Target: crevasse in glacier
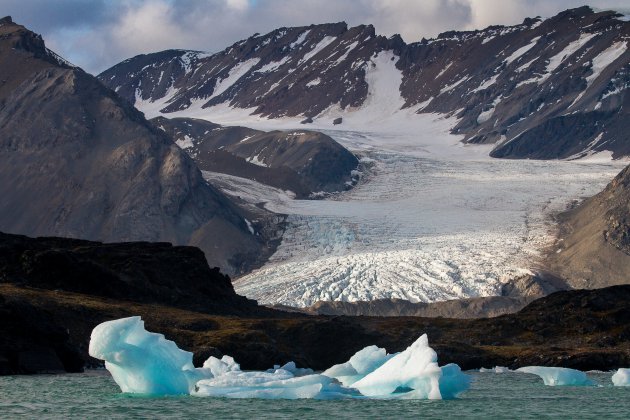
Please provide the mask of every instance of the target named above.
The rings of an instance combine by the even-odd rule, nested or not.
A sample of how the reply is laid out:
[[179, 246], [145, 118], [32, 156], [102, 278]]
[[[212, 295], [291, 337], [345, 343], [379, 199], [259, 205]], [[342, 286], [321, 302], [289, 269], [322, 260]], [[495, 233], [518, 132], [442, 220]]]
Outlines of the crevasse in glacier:
[[93, 330], [89, 350], [90, 355], [105, 361], [105, 365], [123, 392], [159, 395], [178, 394], [189, 394], [197, 396], [216, 396], [236, 398], [284, 398], [288, 399], [307, 398], [328, 399], [373, 397], [380, 398], [446, 399], [455, 397], [469, 387], [469, 378], [454, 363], [439, 368], [435, 351], [429, 347], [427, 335], [423, 335], [403, 352], [391, 354], [375, 346], [369, 346], [358, 352], [346, 363], [334, 366], [318, 375], [309, 369], [300, 369], [292, 362], [264, 371], [257, 372], [243, 371], [231, 356], [223, 356], [222, 360], [211, 356], [200, 369], [192, 365], [192, 354], [178, 348], [174, 342], [165, 339], [163, 335], [145, 331], [141, 317], [132, 317], [102, 323]]

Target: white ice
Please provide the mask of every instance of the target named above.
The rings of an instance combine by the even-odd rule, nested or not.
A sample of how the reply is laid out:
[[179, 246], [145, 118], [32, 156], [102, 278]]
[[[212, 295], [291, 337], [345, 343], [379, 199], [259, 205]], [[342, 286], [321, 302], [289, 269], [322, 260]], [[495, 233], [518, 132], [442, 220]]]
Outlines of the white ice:
[[533, 374], [538, 376], [543, 379], [544, 384], [550, 386], [592, 386], [597, 384], [594, 381], [588, 378], [585, 372], [573, 369], [557, 367], [529, 366], [515, 370], [518, 372]]
[[192, 353], [179, 349], [173, 341], [168, 340], [161, 334], [148, 332], [144, 328], [144, 323], [139, 316], [105, 322], [95, 327], [92, 333], [89, 348], [90, 356], [105, 361], [105, 366], [123, 392], [128, 393], [158, 395], [168, 395], [189, 394], [200, 379], [212, 377], [210, 369], [195, 368], [192, 362]]
[[626, 368], [620, 368], [613, 374], [612, 379], [614, 386], [630, 386], [630, 369]]
[[235, 398], [282, 398], [286, 399], [309, 398], [326, 399], [374, 397], [379, 398], [442, 399], [454, 398], [469, 387], [469, 378], [454, 364], [438, 367], [437, 354], [428, 344], [426, 333], [403, 352], [388, 355], [385, 350], [374, 346], [367, 347], [357, 353], [346, 363], [334, 366], [319, 375], [309, 369], [299, 368], [292, 362], [264, 371], [242, 371], [238, 363], [230, 356], [224, 356], [220, 359], [211, 356], [201, 368], [193, 368], [192, 353], [179, 349], [175, 343], [165, 339], [163, 335], [146, 331], [141, 317], [131, 317], [102, 323], [93, 330], [89, 347], [89, 355], [105, 361], [105, 365], [122, 392], [155, 395], [170, 395], [189, 394], [197, 396], [215, 396]]
[[503, 366], [494, 366], [496, 367], [490, 369], [486, 368], [480, 368], [479, 371], [481, 373], [505, 373], [510, 372], [512, 371], [508, 368]]

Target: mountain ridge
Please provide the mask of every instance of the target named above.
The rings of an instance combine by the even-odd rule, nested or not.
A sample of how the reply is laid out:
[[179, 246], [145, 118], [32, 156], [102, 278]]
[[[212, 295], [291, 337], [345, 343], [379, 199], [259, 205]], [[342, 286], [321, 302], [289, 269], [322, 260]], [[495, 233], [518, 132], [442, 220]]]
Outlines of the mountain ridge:
[[[313, 119], [345, 117], [368, 104], [375, 78], [389, 78], [390, 90], [396, 87], [394, 78], [400, 77], [399, 91], [401, 103], [378, 104], [383, 115], [406, 109], [416, 112], [456, 116], [458, 120], [451, 132], [463, 135], [465, 142], [496, 144], [492, 156], [505, 158], [570, 159], [608, 150], [616, 157], [628, 155], [630, 150], [623, 136], [626, 129], [627, 89], [630, 85], [630, 53], [627, 49], [630, 25], [615, 12], [595, 12], [587, 6], [563, 12], [546, 20], [528, 18], [516, 26], [494, 26], [474, 31], [447, 31], [433, 39], [407, 44], [401, 38], [376, 35], [372, 25], [349, 28], [343, 23], [277, 29], [265, 35], [252, 36], [214, 54], [170, 50], [128, 59], [100, 74], [98, 78], [126, 99], [151, 115], [208, 116], [216, 105], [245, 109], [260, 117]], [[564, 132], [576, 116], [584, 119], [587, 130]], [[554, 140], [541, 142], [541, 134]]]

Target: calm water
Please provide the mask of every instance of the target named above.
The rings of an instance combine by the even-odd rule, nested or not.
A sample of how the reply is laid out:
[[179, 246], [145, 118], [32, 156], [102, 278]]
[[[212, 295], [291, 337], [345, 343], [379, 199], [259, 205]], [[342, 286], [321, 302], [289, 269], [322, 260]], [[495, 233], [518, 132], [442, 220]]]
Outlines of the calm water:
[[546, 387], [538, 377], [513, 373], [469, 373], [473, 378], [472, 388], [458, 400], [438, 401], [345, 400], [341, 401], [289, 400], [238, 400], [186, 397], [142, 398], [122, 395], [107, 372], [99, 371], [76, 375], [15, 377], [0, 377], [0, 418], [78, 418], [82, 419], [105, 418], [218, 418], [235, 419], [240, 418], [257, 419], [374, 418], [545, 418], [630, 418], [630, 388], [611, 387], [610, 373], [599, 373], [590, 375], [604, 387]]

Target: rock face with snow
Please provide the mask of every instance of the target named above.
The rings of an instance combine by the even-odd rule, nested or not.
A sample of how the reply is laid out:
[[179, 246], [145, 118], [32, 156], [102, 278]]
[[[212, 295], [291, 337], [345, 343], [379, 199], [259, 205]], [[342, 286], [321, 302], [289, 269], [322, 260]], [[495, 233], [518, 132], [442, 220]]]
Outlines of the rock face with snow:
[[[326, 121], [331, 127], [336, 120], [343, 127], [355, 111], [370, 108], [368, 122], [400, 111], [441, 113], [458, 117], [460, 122], [452, 129], [470, 143], [496, 143], [492, 157], [549, 159], [578, 157], [604, 150], [612, 151], [615, 157], [630, 154], [630, 148], [623, 134], [628, 128], [628, 96], [625, 92], [630, 85], [630, 53], [627, 48], [630, 25], [613, 12], [593, 12], [588, 6], [566, 11], [546, 20], [526, 19], [522, 24], [510, 27], [494, 26], [478, 31], [444, 33], [434, 39], [405, 44], [399, 36], [388, 38], [376, 35], [372, 26], [347, 27], [345, 23], [279, 29], [265, 35], [255, 35], [213, 55], [192, 51], [172, 50], [131, 58], [102, 73], [99, 79], [150, 116], [174, 114], [178, 116], [211, 116], [214, 110], [228, 106], [268, 117], [295, 117], [297, 121]], [[385, 100], [375, 94], [377, 87], [394, 95]]]
[[46, 48], [41, 37], [6, 18], [0, 22], [0, 68], [2, 75], [0, 86], [0, 171], [0, 229], [7, 232], [31, 235], [54, 235], [106, 241], [167, 241], [179, 244], [193, 244], [202, 248], [213, 265], [219, 265], [229, 272], [237, 272], [258, 259], [263, 248], [261, 239], [251, 234], [241, 213], [225, 196], [207, 184], [193, 161], [162, 132], [146, 121], [142, 114], [81, 69], [70, 66]]
[[355, 156], [329, 136], [315, 131], [301, 130], [265, 132], [244, 127], [224, 127], [204, 120], [189, 118], [172, 118], [156, 117], [153, 121], [157, 127], [169, 134], [195, 161], [200, 169], [248, 178], [280, 189], [293, 191], [299, 199], [320, 192], [328, 193], [348, 189], [356, 179], [355, 171], [359, 163]]

